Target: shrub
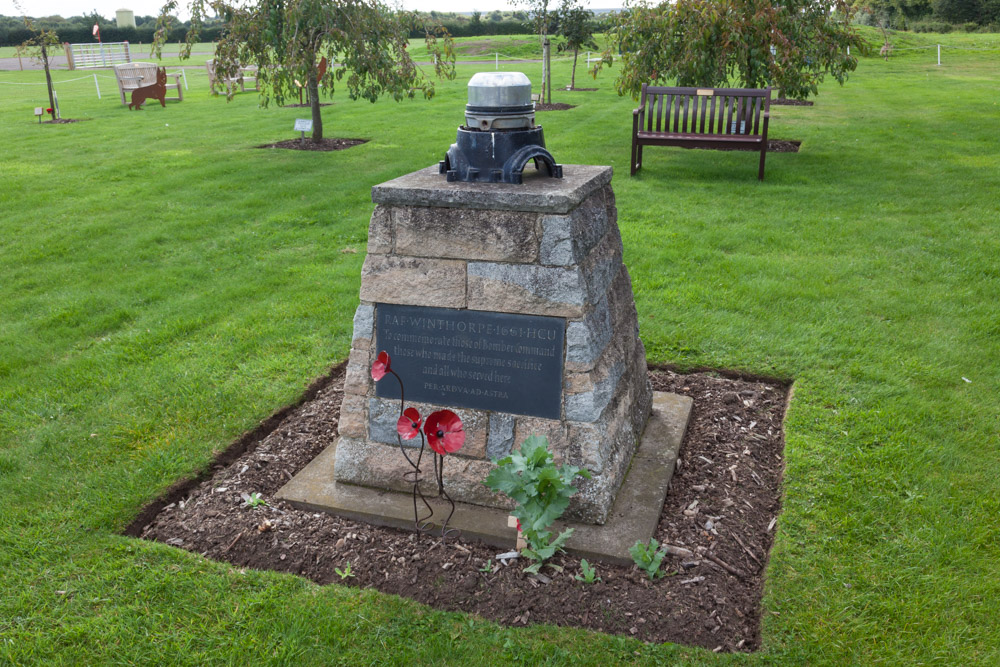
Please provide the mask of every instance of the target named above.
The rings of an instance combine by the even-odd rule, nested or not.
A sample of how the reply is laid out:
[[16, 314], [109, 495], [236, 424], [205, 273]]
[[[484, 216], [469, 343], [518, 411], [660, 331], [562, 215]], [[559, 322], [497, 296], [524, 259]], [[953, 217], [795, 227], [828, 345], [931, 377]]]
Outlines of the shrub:
[[943, 34], [951, 32], [955, 28], [951, 24], [939, 21], [926, 20], [926, 21], [915, 22], [912, 26], [913, 31], [919, 33], [939, 33]]

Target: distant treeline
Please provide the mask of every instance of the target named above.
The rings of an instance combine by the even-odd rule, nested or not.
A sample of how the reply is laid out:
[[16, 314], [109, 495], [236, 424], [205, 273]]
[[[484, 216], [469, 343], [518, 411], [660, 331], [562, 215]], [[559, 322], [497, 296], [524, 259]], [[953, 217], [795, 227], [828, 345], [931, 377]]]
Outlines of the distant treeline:
[[[94, 14], [66, 19], [59, 16], [52, 16], [32, 19], [37, 27], [56, 31], [60, 42], [79, 43], [97, 42], [91, 32], [95, 22], [99, 25], [102, 41], [111, 42], [150, 43], [154, 37], [156, 20], [153, 16], [135, 16], [137, 28], [118, 28], [114, 20]], [[525, 34], [530, 34], [535, 31], [527, 15], [521, 11], [495, 11], [484, 14], [475, 11], [470, 15], [432, 11], [423, 15], [429, 22], [442, 24], [453, 37]], [[0, 46], [17, 46], [32, 37], [20, 17], [0, 16]], [[198, 42], [213, 42], [219, 39], [224, 30], [221, 20], [211, 19], [201, 28], [198, 38]], [[168, 31], [167, 42], [174, 43], [185, 40], [189, 24], [175, 20], [172, 29]], [[412, 39], [424, 36], [423, 30], [416, 29], [411, 32]], [[558, 26], [553, 22], [550, 26], [550, 33], [554, 35]], [[595, 20], [595, 28], [599, 28], [600, 18]]]

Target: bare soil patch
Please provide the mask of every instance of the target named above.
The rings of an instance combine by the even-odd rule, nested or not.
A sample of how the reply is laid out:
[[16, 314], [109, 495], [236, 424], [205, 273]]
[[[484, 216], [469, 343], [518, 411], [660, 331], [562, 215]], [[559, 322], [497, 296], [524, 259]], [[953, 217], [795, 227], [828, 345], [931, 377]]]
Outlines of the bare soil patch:
[[[273, 498], [273, 493], [336, 438], [344, 374], [343, 363], [314, 383], [299, 402], [285, 408], [231, 445], [202, 477], [177, 484], [165, 496], [148, 506], [125, 531], [128, 535], [164, 542], [237, 566], [295, 573], [322, 584], [334, 582], [406, 596], [436, 608], [471, 613], [511, 626], [539, 623], [583, 627], [657, 643], [669, 641], [726, 651], [750, 651], [759, 647], [763, 576], [780, 508], [780, 486], [783, 468], [783, 422], [789, 386], [770, 380], [703, 372], [685, 375], [663, 368], [649, 370], [654, 389], [692, 396], [693, 410], [673, 481], [663, 508], [655, 539], [694, 551], [694, 558], [664, 558], [665, 576], [652, 582], [635, 568], [595, 563], [601, 581], [587, 585], [573, 578], [580, 572], [579, 559], [562, 554], [551, 561], [565, 569], [561, 573], [545, 568], [546, 579], [524, 575], [522, 562], [497, 563], [497, 549], [461, 539], [447, 541], [301, 510]], [[259, 492], [268, 504], [250, 508], [244, 497]], [[334, 570], [349, 565], [354, 576], [342, 579]]]
[[92, 119], [70, 119], [62, 118], [60, 119], [55, 119], [44, 121], [40, 124], [66, 124], [86, 121]]
[[310, 138], [306, 138], [304, 142], [298, 138], [281, 141], [274, 143], [257, 146], [257, 148], [272, 149], [280, 148], [283, 149], [313, 151], [332, 151], [343, 150], [361, 144], [365, 143], [369, 140], [363, 139], [333, 138], [324, 138], [319, 142], [315, 142]]
[[778, 98], [770, 100], [772, 105], [801, 106], [813, 106], [815, 102], [808, 100], [801, 100], [786, 98]]
[[549, 104], [545, 103], [535, 103], [535, 111], [547, 111], [566, 110], [574, 108], [577, 105], [571, 105], [563, 103], [553, 103]]
[[[297, 103], [295, 104], [290, 104], [280, 105], [284, 108], [311, 108], [311, 104], [307, 103]], [[320, 103], [318, 106], [323, 107], [331, 106], [333, 103]]]

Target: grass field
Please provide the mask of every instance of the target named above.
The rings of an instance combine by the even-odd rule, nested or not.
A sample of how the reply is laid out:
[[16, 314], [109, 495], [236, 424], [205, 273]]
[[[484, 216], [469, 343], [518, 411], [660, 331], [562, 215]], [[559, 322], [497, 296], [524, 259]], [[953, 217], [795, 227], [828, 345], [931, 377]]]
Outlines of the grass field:
[[[323, 112], [327, 136], [368, 138], [369, 143], [334, 153], [257, 150], [253, 146], [295, 136], [291, 125], [303, 109], [259, 108], [255, 94], [212, 98], [203, 72], [191, 71], [185, 102], [130, 113], [104, 83], [98, 101], [92, 79], [58, 85], [63, 116], [84, 122], [38, 126], [31, 108], [47, 104], [43, 85], [39, 72], [0, 72], [0, 508], [0, 664], [621, 664], [997, 664], [1000, 660], [1000, 344], [1000, 153], [997, 141], [999, 52], [952, 49], [940, 68], [932, 56], [864, 60], [846, 86], [824, 85], [814, 107], [774, 107], [771, 138], [802, 140], [800, 153], [768, 155], [766, 181], [757, 183], [754, 154], [649, 149], [640, 175], [627, 176], [631, 101], [614, 95], [612, 72], [597, 79], [598, 92], [554, 92], [554, 101], [579, 105], [571, 111], [540, 113], [549, 149], [561, 163], [612, 164], [627, 264], [633, 279], [643, 339], [653, 362], [738, 369], [796, 380], [787, 425], [785, 500], [768, 571], [762, 653], [731, 656], [556, 627], [513, 629], [380, 594], [218, 564], [181, 550], [117, 535], [142, 506], [178, 479], [202, 469], [216, 451], [301, 392], [310, 380], [347, 355], [366, 241], [371, 186], [436, 162], [454, 139], [473, 66], [460, 66], [457, 81], [439, 84], [434, 100], [350, 102], [340, 89]], [[554, 83], [568, 83], [569, 64], [559, 61]], [[967, 47], [964, 34], [927, 39]], [[540, 66], [518, 65], [537, 84]]]

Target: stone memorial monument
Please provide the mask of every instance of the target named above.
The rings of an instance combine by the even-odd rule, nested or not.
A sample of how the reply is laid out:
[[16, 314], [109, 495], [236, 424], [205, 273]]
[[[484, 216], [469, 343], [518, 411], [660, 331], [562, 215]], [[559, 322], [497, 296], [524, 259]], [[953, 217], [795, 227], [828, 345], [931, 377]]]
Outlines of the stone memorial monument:
[[[482, 485], [493, 465], [532, 433], [547, 436], [556, 461], [586, 468], [593, 478], [581, 481], [564, 518], [585, 524], [604, 524], [640, 443], [653, 401], [628, 271], [624, 264], [610, 166], [557, 165], [543, 146], [520, 145], [515, 137], [510, 155], [491, 153], [483, 160], [461, 155], [463, 133], [443, 163], [373, 187], [374, 204], [339, 425], [340, 438], [321, 466], [308, 474], [351, 493], [365, 489], [409, 493], [408, 464], [400, 452], [396, 426], [400, 413], [399, 384], [373, 381], [370, 370], [378, 353], [385, 350], [405, 386], [406, 403], [424, 415], [445, 407], [460, 415], [466, 435], [464, 448], [444, 460], [443, 483], [455, 501], [507, 511], [511, 502]], [[509, 133], [513, 125], [543, 141], [532, 109], [500, 99], [495, 110], [472, 104], [475, 77], [470, 84], [469, 127], [496, 111], [507, 112], [495, 131]], [[654, 451], [641, 467], [664, 466], [667, 481], [676, 457], [676, 445], [671, 452]], [[293, 488], [283, 495], [310, 507], [324, 507]], [[473, 141], [490, 141], [488, 126]], [[494, 100], [505, 91], [488, 91]], [[524, 171], [529, 160], [538, 168]]]

